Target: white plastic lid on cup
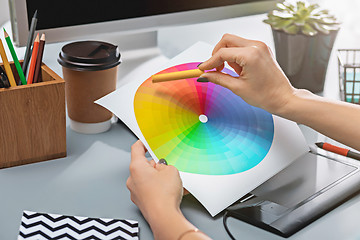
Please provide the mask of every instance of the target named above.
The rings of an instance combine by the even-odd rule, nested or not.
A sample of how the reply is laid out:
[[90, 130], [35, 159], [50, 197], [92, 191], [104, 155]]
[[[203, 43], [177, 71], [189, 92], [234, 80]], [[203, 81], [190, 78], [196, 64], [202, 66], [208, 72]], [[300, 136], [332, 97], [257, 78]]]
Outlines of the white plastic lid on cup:
[[75, 131], [79, 133], [86, 134], [96, 134], [108, 131], [111, 127], [111, 119], [108, 120], [103, 122], [97, 123], [83, 123], [75, 121], [71, 119], [70, 120], [70, 128]]

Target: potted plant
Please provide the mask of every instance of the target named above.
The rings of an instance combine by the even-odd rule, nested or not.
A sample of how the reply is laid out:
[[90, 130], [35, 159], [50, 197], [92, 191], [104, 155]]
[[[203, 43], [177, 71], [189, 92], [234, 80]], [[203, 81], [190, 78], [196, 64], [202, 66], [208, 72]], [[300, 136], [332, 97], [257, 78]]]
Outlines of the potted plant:
[[327, 67], [330, 56], [340, 25], [336, 18], [327, 11], [329, 10], [321, 9], [318, 4], [311, 4], [306, 1], [287, 0], [281, 3], [277, 3], [277, 9], [268, 13], [268, 17], [264, 22], [271, 25], [274, 41], [277, 61], [287, 76], [294, 87], [307, 89], [315, 93], [323, 91]]

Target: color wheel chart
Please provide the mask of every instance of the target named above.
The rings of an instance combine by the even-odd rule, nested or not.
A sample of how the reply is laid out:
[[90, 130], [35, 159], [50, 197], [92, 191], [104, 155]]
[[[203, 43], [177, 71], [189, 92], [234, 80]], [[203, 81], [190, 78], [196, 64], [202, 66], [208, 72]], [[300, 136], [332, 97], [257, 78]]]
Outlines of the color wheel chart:
[[[274, 123], [272, 115], [263, 110], [249, 105], [228, 89], [212, 83], [197, 83], [196, 78], [158, 83], [153, 83], [149, 77], [137, 90], [134, 100], [134, 108], [136, 120], [143, 135], [158, 159], [165, 158], [169, 165], [174, 165], [178, 170], [183, 172], [207, 175], [226, 175], [244, 172], [254, 167], [264, 159], [272, 144], [274, 136]], [[194, 62], [173, 66], [158, 73], [164, 73], [196, 69], [200, 62]], [[233, 76], [238, 76], [232, 71], [226, 68], [222, 71]]]

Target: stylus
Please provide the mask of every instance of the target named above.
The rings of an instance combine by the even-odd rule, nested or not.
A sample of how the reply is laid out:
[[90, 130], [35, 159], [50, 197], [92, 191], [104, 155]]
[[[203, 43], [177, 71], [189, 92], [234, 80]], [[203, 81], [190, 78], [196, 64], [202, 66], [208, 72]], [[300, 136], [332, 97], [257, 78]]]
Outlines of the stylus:
[[31, 46], [33, 42], [34, 37], [34, 33], [36, 29], [37, 21], [37, 10], [36, 10], [33, 16], [31, 23], [28, 37], [25, 54], [23, 64], [22, 69], [25, 75], [26, 75], [27, 69], [29, 62], [31, 54]]
[[358, 160], [360, 160], [360, 154], [352, 151], [348, 149], [343, 148], [336, 146], [333, 145], [328, 143], [318, 142], [319, 143], [315, 143], [318, 147], [328, 151], [342, 155], [348, 157]]

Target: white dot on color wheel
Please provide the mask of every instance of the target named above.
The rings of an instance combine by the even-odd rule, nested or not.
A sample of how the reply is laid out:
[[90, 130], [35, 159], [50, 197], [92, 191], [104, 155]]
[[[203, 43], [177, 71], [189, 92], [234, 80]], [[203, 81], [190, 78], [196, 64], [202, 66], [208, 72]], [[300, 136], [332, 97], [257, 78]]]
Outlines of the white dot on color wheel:
[[205, 123], [208, 121], [208, 117], [206, 115], [202, 114], [199, 116], [199, 118], [200, 122]]

